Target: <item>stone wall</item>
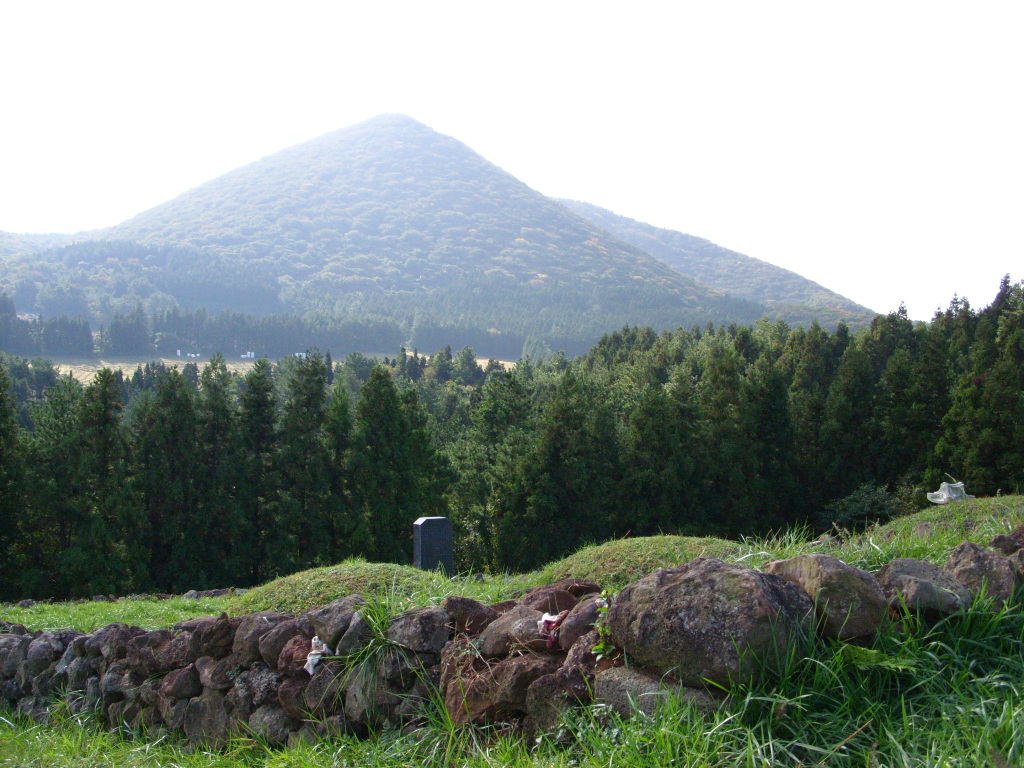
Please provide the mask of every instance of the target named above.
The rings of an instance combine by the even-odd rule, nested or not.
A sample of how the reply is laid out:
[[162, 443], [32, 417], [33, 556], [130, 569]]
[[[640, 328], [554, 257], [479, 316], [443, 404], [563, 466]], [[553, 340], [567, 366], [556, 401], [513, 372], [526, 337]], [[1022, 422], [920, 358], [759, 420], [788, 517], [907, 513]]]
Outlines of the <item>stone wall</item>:
[[[609, 604], [597, 583], [573, 578], [533, 590], [518, 600], [488, 606], [464, 597], [447, 597], [441, 605], [398, 614], [376, 632], [364, 615], [364, 601], [355, 594], [296, 617], [268, 611], [237, 617], [222, 616], [188, 620], [166, 630], [149, 631], [116, 623], [93, 632], [34, 632], [0, 621], [0, 701], [41, 722], [60, 699], [72, 713], [95, 712], [113, 727], [126, 726], [154, 736], [177, 731], [191, 742], [218, 748], [235, 733], [254, 734], [276, 745], [343, 732], [365, 734], [382, 727], [416, 727], [427, 708], [441, 704], [457, 725], [511, 723], [534, 733], [551, 731], [567, 709], [601, 701], [627, 717], [633, 710], [651, 711], [669, 693], [705, 710], [725, 705], [731, 686], [752, 680], [798, 648], [814, 631], [836, 643], [869, 638], [905, 610], [933, 618], [964, 609], [981, 589], [995, 607], [1012, 598], [1024, 570], [1020, 535], [994, 539], [990, 549], [965, 542], [955, 549], [944, 569], [912, 559], [898, 559], [871, 574], [822, 553], [769, 563], [763, 571], [707, 557], [657, 571], [625, 587]], [[315, 636], [331, 652], [311, 667]]]

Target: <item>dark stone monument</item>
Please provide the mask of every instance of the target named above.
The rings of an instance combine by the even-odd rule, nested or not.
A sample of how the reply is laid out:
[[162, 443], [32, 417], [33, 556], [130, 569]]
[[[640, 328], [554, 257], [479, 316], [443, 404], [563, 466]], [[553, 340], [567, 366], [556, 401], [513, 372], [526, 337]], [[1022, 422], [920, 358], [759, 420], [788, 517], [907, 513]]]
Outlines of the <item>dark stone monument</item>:
[[454, 574], [453, 553], [453, 528], [450, 520], [445, 517], [420, 517], [414, 523], [414, 567], [424, 570], [439, 570], [450, 576]]

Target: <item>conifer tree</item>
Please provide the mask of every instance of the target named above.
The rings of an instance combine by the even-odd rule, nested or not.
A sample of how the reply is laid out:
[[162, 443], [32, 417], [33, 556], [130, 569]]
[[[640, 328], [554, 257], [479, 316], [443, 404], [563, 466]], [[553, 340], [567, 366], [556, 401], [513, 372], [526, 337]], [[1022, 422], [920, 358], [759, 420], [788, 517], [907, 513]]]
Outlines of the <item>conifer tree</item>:
[[197, 419], [201, 471], [197, 478], [198, 515], [209, 525], [211, 563], [208, 576], [212, 583], [224, 586], [235, 583], [243, 569], [245, 555], [244, 544], [252, 535], [244, 530], [245, 520], [241, 510], [240, 491], [246, 481], [239, 416], [234, 394], [234, 383], [222, 355], [216, 354], [201, 372]]
[[19, 531], [21, 514], [24, 506], [23, 459], [16, 416], [16, 405], [11, 389], [11, 382], [5, 362], [0, 358], [0, 595], [8, 600], [17, 596], [18, 578], [13, 545]]
[[240, 582], [250, 584], [260, 583], [278, 574], [270, 556], [272, 544], [277, 538], [273, 525], [279, 502], [280, 479], [277, 460], [279, 448], [276, 412], [277, 398], [270, 362], [260, 358], [244, 378], [241, 399], [242, 424], [241, 429], [245, 475], [239, 495], [243, 520], [239, 541], [242, 557]]
[[376, 366], [363, 387], [356, 408], [352, 436], [351, 470], [352, 494], [355, 510], [365, 523], [370, 541], [368, 555], [373, 560], [384, 562], [409, 563], [412, 557], [412, 525], [417, 517], [443, 514], [446, 505], [441, 490], [447, 479], [442, 465], [431, 444], [425, 418], [413, 391], [400, 395], [387, 368]]
[[177, 368], [159, 374], [154, 392], [143, 394], [133, 411], [132, 426], [136, 448], [139, 490], [148, 520], [147, 545], [154, 588], [161, 591], [180, 592], [210, 587], [209, 574], [217, 566], [211, 561], [215, 556], [211, 548], [209, 519], [200, 514], [197, 478], [202, 469], [199, 459], [195, 391]]
[[125, 594], [140, 589], [146, 581], [148, 568], [145, 546], [146, 524], [136, 493], [131, 471], [132, 462], [127, 437], [121, 422], [123, 406], [118, 381], [113, 371], [104, 367], [84, 390], [78, 410], [77, 428], [81, 455], [81, 479], [88, 525], [81, 547], [91, 570], [87, 583], [90, 593]]
[[275, 535], [280, 545], [276, 558], [280, 570], [286, 572], [326, 563], [333, 554], [333, 522], [331, 518], [331, 473], [325, 429], [327, 402], [327, 377], [325, 360], [318, 352], [311, 352], [295, 365], [288, 380], [281, 412], [280, 455], [281, 479], [281, 495], [275, 523]]

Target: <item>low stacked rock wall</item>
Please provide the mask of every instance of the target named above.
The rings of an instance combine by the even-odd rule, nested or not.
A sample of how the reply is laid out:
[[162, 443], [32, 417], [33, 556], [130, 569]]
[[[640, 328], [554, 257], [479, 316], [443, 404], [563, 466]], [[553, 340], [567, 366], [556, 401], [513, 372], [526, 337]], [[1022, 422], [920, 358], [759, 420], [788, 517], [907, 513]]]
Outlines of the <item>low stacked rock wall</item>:
[[[996, 608], [1012, 597], [1024, 573], [1023, 535], [994, 539], [991, 550], [966, 542], [955, 549], [945, 567], [899, 558], [872, 575], [821, 553], [770, 563], [762, 570], [709, 558], [659, 570], [627, 586], [608, 605], [597, 583], [573, 578], [533, 590], [518, 600], [488, 606], [464, 597], [447, 597], [440, 606], [413, 610], [392, 617], [385, 633], [366, 619], [363, 600], [355, 594], [296, 617], [268, 611], [238, 617], [220, 616], [185, 621], [168, 630], [149, 631], [116, 623], [93, 632], [30, 632], [24, 627], [0, 622], [0, 701], [41, 722], [61, 700], [71, 713], [96, 712], [111, 726], [139, 729], [153, 736], [176, 731], [193, 743], [222, 747], [233, 734], [254, 735], [276, 745], [343, 732], [364, 734], [382, 727], [415, 727], [429, 708], [441, 705], [456, 725], [510, 723], [537, 734], [553, 730], [566, 710], [600, 701], [625, 716], [638, 709], [650, 713], [669, 692], [706, 711], [722, 705], [731, 687], [751, 680], [796, 652], [813, 630], [836, 642], [871, 638], [893, 614], [911, 611], [933, 618], [964, 609], [981, 589]], [[315, 637], [333, 651], [312, 668], [309, 663]]]

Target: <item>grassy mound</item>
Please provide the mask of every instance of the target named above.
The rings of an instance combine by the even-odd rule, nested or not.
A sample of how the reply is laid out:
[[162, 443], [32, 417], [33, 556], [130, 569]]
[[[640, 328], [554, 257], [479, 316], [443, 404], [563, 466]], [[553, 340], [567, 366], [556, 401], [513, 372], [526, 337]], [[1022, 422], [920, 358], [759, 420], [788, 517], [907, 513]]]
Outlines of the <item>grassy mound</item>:
[[658, 536], [622, 539], [586, 547], [567, 557], [548, 565], [531, 575], [531, 580], [542, 584], [570, 577], [590, 579], [609, 589], [618, 589], [657, 569], [682, 564], [703, 555], [723, 558], [736, 549], [736, 543], [717, 538], [703, 537]]
[[412, 567], [386, 563], [370, 563], [360, 559], [349, 559], [337, 565], [313, 569], [282, 577], [250, 590], [234, 600], [232, 613], [241, 614], [264, 610], [273, 610], [288, 613], [296, 613], [329, 603], [335, 599], [356, 593], [368, 598], [421, 598], [425, 604], [432, 595], [445, 594], [451, 591], [451, 582], [440, 574], [416, 569]]

